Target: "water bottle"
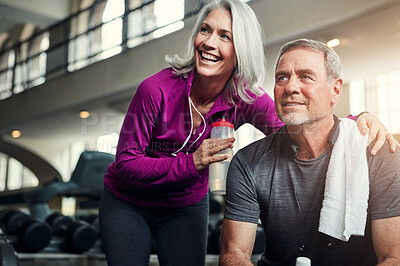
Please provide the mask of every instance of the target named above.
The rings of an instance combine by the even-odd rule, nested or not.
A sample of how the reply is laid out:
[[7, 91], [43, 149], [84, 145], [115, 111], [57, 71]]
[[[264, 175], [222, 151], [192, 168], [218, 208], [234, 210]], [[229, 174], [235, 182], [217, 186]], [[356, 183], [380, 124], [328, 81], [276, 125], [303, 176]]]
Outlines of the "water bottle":
[[311, 260], [309, 258], [305, 257], [297, 257], [296, 262], [296, 266], [311, 266]]
[[[227, 155], [229, 156], [226, 160], [217, 162], [210, 164], [209, 169], [209, 178], [210, 192], [220, 195], [225, 195], [226, 191], [226, 181], [228, 168], [233, 155], [232, 149], [228, 148], [215, 154], [220, 156]], [[234, 127], [232, 123], [226, 121], [225, 117], [221, 117], [223, 118], [217, 121], [212, 124], [211, 134], [211, 138], [221, 138], [226, 139], [234, 136]]]

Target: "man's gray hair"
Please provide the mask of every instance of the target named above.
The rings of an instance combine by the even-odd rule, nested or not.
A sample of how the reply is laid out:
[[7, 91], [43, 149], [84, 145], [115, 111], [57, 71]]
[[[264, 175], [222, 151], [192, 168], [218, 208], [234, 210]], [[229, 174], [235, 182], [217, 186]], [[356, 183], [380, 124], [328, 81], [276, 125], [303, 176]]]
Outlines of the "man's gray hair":
[[337, 53], [334, 50], [323, 43], [318, 41], [307, 39], [297, 39], [299, 40], [292, 41], [285, 44], [281, 47], [278, 57], [275, 64], [275, 73], [279, 62], [284, 53], [296, 48], [302, 47], [311, 49], [317, 52], [322, 52], [324, 56], [325, 60], [325, 64], [327, 73], [327, 79], [331, 82], [338, 78], [342, 77], [342, 65], [341, 60]]
[[263, 31], [258, 19], [253, 10], [245, 3], [239, 0], [211, 0], [199, 12], [198, 17], [187, 44], [185, 56], [181, 59], [178, 55], [170, 56], [166, 56], [166, 61], [174, 70], [177, 75], [184, 75], [195, 69], [194, 45], [194, 41], [199, 31], [201, 25], [209, 13], [214, 10], [220, 8], [226, 9], [231, 13], [232, 19], [232, 31], [237, 65], [226, 85], [226, 89], [229, 90], [228, 97], [231, 103], [235, 104], [234, 99], [236, 95], [244, 101], [249, 103], [253, 101], [255, 97], [248, 93], [250, 92], [256, 95], [260, 95], [264, 93], [260, 88], [264, 80], [266, 71], [265, 66], [266, 62], [264, 53], [263, 38]]

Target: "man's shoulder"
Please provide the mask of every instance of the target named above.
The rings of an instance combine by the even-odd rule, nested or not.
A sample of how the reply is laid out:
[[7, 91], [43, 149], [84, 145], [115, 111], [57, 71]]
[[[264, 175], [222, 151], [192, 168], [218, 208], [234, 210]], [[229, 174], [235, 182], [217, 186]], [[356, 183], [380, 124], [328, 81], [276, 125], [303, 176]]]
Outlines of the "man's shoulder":
[[238, 151], [241, 157], [246, 159], [248, 161], [253, 161], [254, 158], [258, 160], [267, 158], [270, 156], [274, 156], [278, 148], [284, 143], [285, 139], [284, 129], [283, 128], [267, 136], [248, 145]]
[[387, 179], [391, 176], [394, 180], [389, 181], [391, 182], [395, 182], [400, 184], [400, 150], [398, 149], [393, 153], [389, 151], [389, 145], [386, 141], [385, 143], [377, 153], [376, 155], [372, 156], [370, 155], [371, 150], [375, 143], [371, 143], [368, 147], [367, 152], [367, 158], [370, 176], [370, 180], [373, 181], [374, 179], [378, 182]]
[[396, 169], [400, 172], [400, 150], [398, 149], [393, 153], [389, 150], [389, 146], [388, 142], [385, 142], [381, 148], [377, 153], [377, 154], [373, 156], [370, 154], [371, 152], [372, 147], [374, 146], [374, 142], [373, 142], [368, 146], [367, 151], [367, 155], [369, 167], [373, 166], [377, 164], [381, 167], [387, 168]]
[[400, 188], [400, 152], [398, 148], [394, 154], [389, 151], [389, 146], [386, 142], [375, 156], [371, 156], [370, 151], [373, 144], [369, 145], [368, 152], [369, 175], [370, 183], [370, 189], [369, 204], [371, 219], [379, 219], [397, 216], [400, 216], [400, 198], [399, 194]]

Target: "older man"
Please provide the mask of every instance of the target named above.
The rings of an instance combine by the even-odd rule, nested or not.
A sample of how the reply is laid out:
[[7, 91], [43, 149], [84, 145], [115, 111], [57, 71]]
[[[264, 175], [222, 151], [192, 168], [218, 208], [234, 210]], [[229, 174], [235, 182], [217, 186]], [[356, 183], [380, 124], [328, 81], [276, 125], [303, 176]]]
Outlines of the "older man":
[[[277, 132], [239, 151], [232, 161], [228, 176], [225, 217], [222, 228], [222, 243], [220, 261], [220, 265], [252, 265], [250, 261], [258, 221], [261, 219], [266, 234], [266, 248], [258, 265], [294, 265], [297, 257], [308, 257], [314, 265], [400, 265], [400, 154], [398, 150], [392, 155], [387, 148], [382, 149], [373, 157], [365, 150], [366, 144], [352, 126], [353, 121], [346, 119], [342, 121], [333, 115], [334, 106], [339, 100], [342, 91], [341, 64], [340, 59], [334, 50], [319, 42], [302, 39], [283, 45], [275, 67], [275, 106], [278, 116], [286, 125]], [[335, 146], [344, 150], [344, 157], [335, 153]], [[342, 133], [347, 126], [351, 126], [349, 131]], [[350, 161], [341, 163], [348, 157]]]

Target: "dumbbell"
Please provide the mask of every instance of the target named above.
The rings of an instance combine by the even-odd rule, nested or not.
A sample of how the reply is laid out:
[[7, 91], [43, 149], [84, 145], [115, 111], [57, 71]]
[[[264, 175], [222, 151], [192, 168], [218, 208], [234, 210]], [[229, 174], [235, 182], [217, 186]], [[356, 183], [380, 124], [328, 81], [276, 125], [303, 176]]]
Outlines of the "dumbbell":
[[88, 215], [80, 216], [78, 219], [88, 223], [94, 227], [96, 234], [97, 238], [93, 248], [90, 249], [90, 252], [95, 253], [102, 253], [104, 252], [104, 248], [101, 239], [99, 222], [99, 218], [97, 214], [90, 214]]
[[0, 225], [2, 229], [6, 236], [4, 237], [9, 239], [11, 243], [13, 243], [18, 251], [30, 252], [34, 252], [38, 251], [42, 249], [48, 245], [51, 239], [52, 234], [51, 229], [49, 225], [41, 221], [35, 219], [31, 217], [27, 214], [19, 210], [9, 210], [2, 213], [0, 217]]
[[61, 245], [62, 249], [68, 252], [81, 253], [86, 251], [90, 249], [94, 244], [96, 240], [96, 234], [95, 230], [93, 226], [83, 221], [74, 221], [69, 217], [65, 216], [60, 213], [56, 212], [47, 217], [46, 221], [52, 228], [54, 237], [63, 238]]
[[79, 220], [86, 222], [94, 227], [96, 233], [98, 237], [100, 237], [99, 220], [98, 215], [96, 214], [88, 214], [90, 215], [81, 216], [80, 215]]
[[222, 219], [219, 218], [218, 221], [215, 221], [214, 224], [209, 223], [209, 231], [208, 240], [207, 253], [210, 254], [219, 254], [220, 250], [221, 242], [221, 233]]
[[2, 239], [0, 239], [0, 266], [17, 266], [19, 265], [18, 260], [18, 258], [14, 249], [12, 245], [7, 242], [6, 240]]

